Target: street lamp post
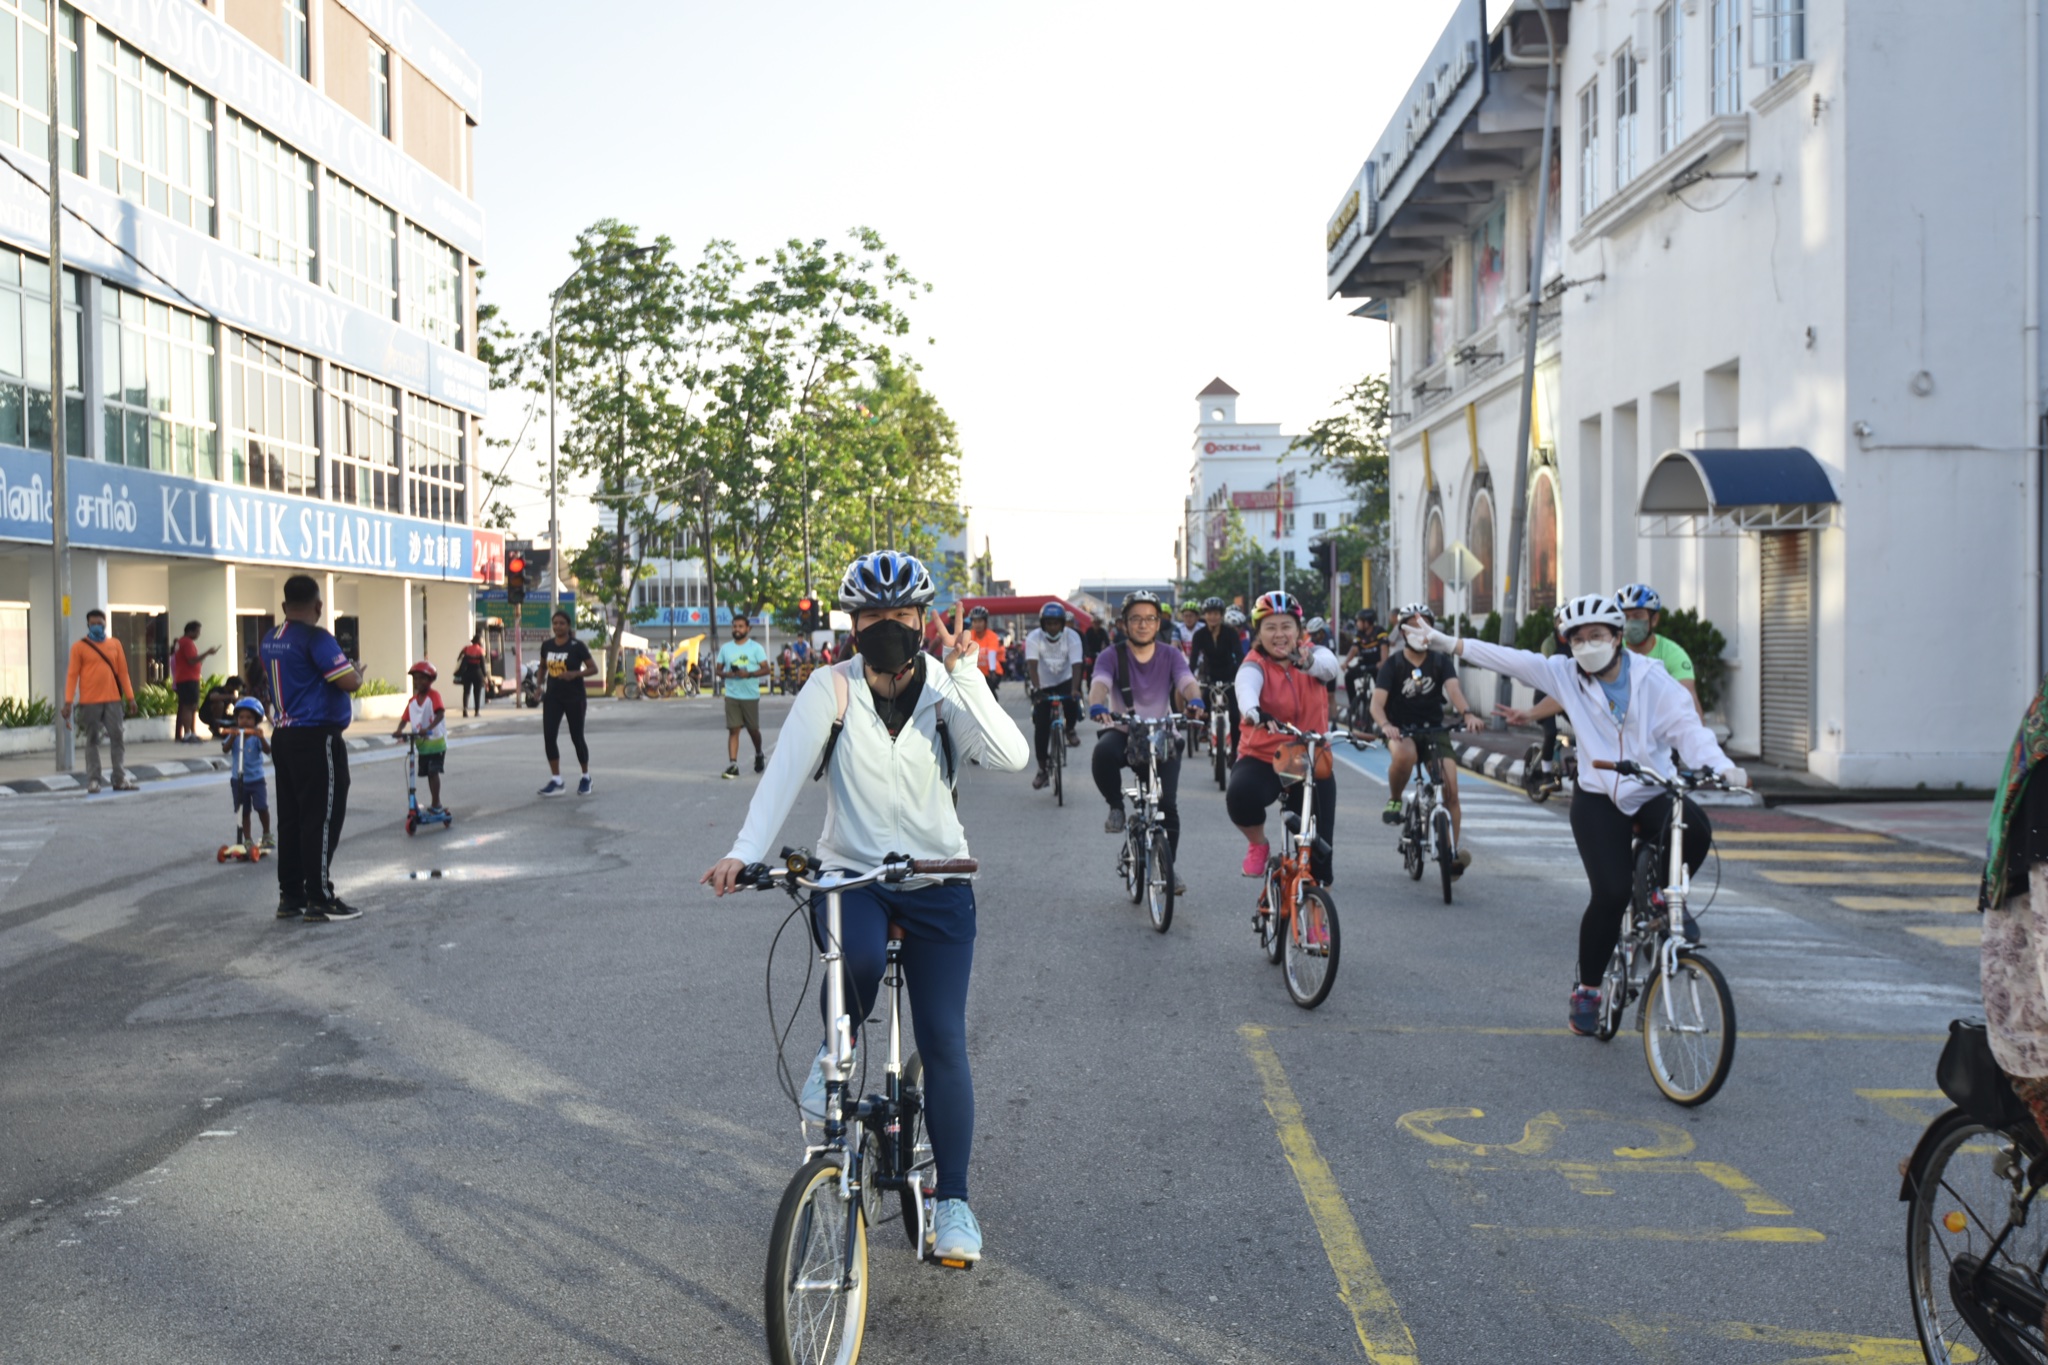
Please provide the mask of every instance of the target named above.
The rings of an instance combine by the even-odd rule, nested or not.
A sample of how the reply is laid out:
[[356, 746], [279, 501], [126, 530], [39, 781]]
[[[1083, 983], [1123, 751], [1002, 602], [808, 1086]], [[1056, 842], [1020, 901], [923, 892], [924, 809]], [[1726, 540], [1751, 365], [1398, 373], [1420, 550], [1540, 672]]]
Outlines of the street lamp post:
[[61, 191], [62, 111], [59, 99], [60, 11], [53, 9], [47, 16], [47, 106], [49, 113], [49, 256], [51, 391], [51, 462], [53, 591], [55, 614], [53, 622], [51, 662], [56, 670], [52, 694], [61, 700], [53, 718], [55, 729], [55, 771], [68, 773], [73, 761], [73, 733], [62, 712], [68, 664], [67, 628], [71, 613], [71, 565], [69, 552], [63, 349], [65, 319], [61, 235]]
[[551, 611], [559, 609], [560, 595], [559, 586], [563, 560], [559, 536], [559, 497], [557, 467], [556, 407], [557, 347], [557, 313], [560, 295], [584, 270], [622, 260], [639, 258], [656, 251], [653, 245], [610, 254], [578, 266], [550, 295], [548, 381], [549, 417], [549, 485], [550, 601]]

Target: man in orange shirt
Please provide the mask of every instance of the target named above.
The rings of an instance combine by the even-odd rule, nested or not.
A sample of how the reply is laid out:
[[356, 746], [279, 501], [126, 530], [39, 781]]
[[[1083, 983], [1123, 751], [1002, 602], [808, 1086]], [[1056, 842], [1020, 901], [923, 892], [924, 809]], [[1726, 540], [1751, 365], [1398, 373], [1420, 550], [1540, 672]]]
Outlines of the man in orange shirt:
[[87, 739], [87, 794], [98, 794], [103, 783], [99, 749], [101, 730], [108, 734], [114, 791], [123, 792], [138, 789], [124, 768], [125, 748], [123, 732], [124, 716], [135, 713], [135, 700], [125, 653], [119, 641], [108, 637], [106, 614], [98, 608], [88, 611], [86, 638], [75, 642], [70, 651], [61, 714], [67, 724], [73, 721], [74, 697], [77, 703], [77, 724]]
[[997, 694], [1003, 673], [1003, 645], [1001, 639], [989, 626], [989, 613], [985, 607], [976, 607], [969, 613], [969, 633], [980, 649], [979, 664], [993, 696]]

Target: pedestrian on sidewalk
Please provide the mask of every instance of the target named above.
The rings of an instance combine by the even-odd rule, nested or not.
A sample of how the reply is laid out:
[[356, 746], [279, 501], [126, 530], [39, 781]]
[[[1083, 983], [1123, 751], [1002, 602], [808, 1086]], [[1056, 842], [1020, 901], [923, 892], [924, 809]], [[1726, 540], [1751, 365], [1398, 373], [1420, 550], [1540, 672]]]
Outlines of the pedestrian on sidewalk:
[[200, 743], [202, 738], [197, 734], [197, 712], [201, 701], [200, 688], [204, 675], [204, 660], [218, 652], [219, 646], [211, 646], [201, 652], [197, 643], [202, 629], [200, 621], [194, 620], [186, 623], [172, 650], [170, 670], [178, 707], [174, 730], [174, 741], [181, 743]]
[[473, 698], [476, 715], [480, 716], [484, 706], [486, 673], [485, 655], [480, 631], [473, 635], [471, 641], [460, 649], [454, 679], [461, 687], [461, 715], [467, 717], [470, 713]]
[[577, 794], [587, 797], [593, 789], [589, 768], [589, 750], [583, 733], [588, 700], [585, 679], [599, 671], [587, 644], [573, 636], [569, 614], [558, 609], [551, 618], [552, 634], [540, 647], [539, 670], [546, 682], [542, 701], [544, 749], [552, 776], [538, 793], [541, 797], [558, 797], [568, 790], [560, 777], [559, 732], [565, 718], [581, 770]]
[[72, 723], [76, 698], [76, 725], [85, 735], [87, 750], [87, 792], [94, 795], [101, 790], [103, 778], [99, 748], [102, 731], [108, 738], [114, 791], [136, 791], [136, 785], [125, 769], [124, 718], [138, 711], [122, 644], [108, 637], [106, 613], [96, 608], [88, 611], [86, 637], [72, 644], [60, 714], [67, 723]]
[[353, 920], [362, 913], [339, 898], [332, 881], [332, 858], [343, 829], [350, 780], [344, 733], [352, 718], [351, 695], [362, 685], [361, 671], [344, 653], [333, 635], [318, 624], [324, 608], [319, 582], [308, 574], [290, 576], [284, 584], [283, 623], [264, 635], [259, 650], [274, 706], [273, 762], [277, 779], [277, 862], [280, 896], [276, 917], [317, 922]]
[[760, 680], [769, 673], [767, 652], [760, 642], [750, 639], [750, 622], [745, 615], [735, 612], [731, 624], [732, 638], [719, 646], [716, 658], [718, 674], [724, 683], [729, 765], [721, 776], [730, 780], [739, 776], [739, 735], [742, 728], [747, 731], [755, 751], [753, 770], [759, 774], [765, 767], [760, 728]]

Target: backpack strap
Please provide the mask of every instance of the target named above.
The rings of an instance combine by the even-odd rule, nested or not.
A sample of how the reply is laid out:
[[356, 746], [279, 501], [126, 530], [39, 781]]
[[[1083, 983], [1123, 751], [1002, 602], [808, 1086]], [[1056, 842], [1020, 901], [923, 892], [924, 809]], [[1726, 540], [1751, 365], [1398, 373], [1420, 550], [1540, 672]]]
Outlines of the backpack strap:
[[1116, 647], [1116, 683], [1127, 714], [1135, 714], [1135, 702], [1129, 678], [1129, 657], [1127, 643], [1119, 642]]
[[845, 719], [850, 703], [850, 685], [846, 672], [847, 664], [833, 665], [829, 670], [831, 682], [835, 695], [835, 718], [832, 724], [816, 770], [813, 775], [813, 782], [822, 780], [828, 770], [844, 727]]

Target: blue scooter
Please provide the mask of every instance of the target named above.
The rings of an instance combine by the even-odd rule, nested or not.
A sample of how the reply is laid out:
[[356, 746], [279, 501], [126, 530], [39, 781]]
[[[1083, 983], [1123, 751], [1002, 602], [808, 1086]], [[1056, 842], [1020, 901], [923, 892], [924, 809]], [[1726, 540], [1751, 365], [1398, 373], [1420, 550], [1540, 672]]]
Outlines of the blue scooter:
[[405, 820], [406, 833], [414, 836], [422, 826], [442, 825], [452, 827], [453, 815], [445, 808], [421, 807], [417, 794], [417, 735], [410, 733], [407, 737], [408, 749], [406, 766], [408, 809]]

